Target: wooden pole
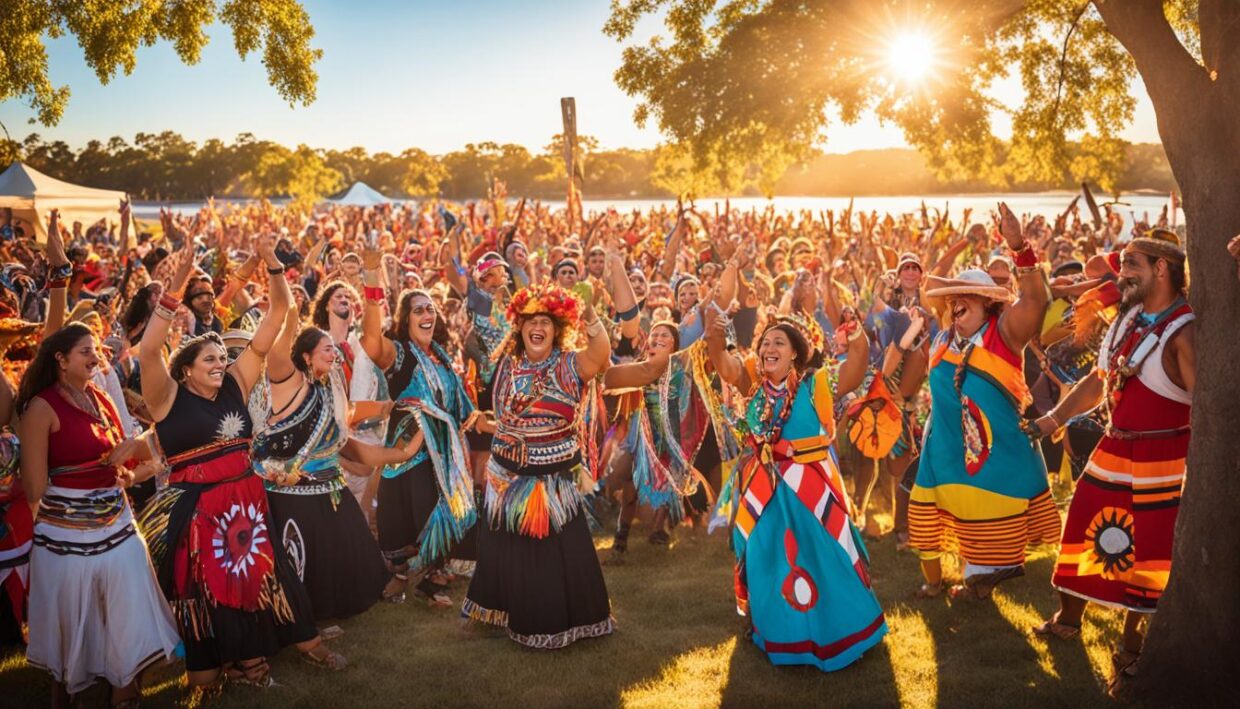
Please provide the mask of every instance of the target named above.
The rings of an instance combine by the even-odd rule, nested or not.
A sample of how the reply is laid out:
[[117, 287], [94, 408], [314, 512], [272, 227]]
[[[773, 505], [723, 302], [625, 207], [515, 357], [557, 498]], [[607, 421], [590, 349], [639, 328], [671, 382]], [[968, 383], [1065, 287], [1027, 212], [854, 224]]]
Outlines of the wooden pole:
[[581, 185], [579, 181], [583, 173], [578, 152], [577, 117], [575, 98], [565, 97], [560, 100], [563, 128], [563, 153], [568, 181], [567, 201], [566, 205], [571, 232], [578, 233], [584, 222], [584, 218], [581, 201]]

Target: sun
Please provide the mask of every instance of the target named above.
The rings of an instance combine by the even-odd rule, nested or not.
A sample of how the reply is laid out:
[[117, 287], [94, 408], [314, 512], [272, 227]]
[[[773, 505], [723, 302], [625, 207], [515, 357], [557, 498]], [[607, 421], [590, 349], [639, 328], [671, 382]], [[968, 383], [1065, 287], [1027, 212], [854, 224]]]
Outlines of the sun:
[[932, 77], [939, 61], [939, 46], [931, 36], [923, 31], [910, 30], [898, 33], [888, 42], [886, 59], [887, 71], [891, 78], [907, 86], [919, 86]]

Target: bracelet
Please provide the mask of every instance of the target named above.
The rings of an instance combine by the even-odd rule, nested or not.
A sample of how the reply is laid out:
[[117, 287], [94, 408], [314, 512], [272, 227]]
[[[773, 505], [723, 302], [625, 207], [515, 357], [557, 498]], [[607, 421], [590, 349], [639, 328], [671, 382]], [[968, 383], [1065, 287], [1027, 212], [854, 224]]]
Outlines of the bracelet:
[[268, 274], [273, 275], [280, 275], [285, 272], [285, 268], [282, 264], [281, 266], [276, 268], [268, 267], [266, 270]]
[[864, 333], [863, 328], [859, 326], [852, 331], [848, 336], [847, 342], [851, 343], [861, 337]]
[[174, 312], [180, 305], [180, 301], [168, 293], [165, 292], [160, 298], [156, 307], [161, 307], [169, 311]]
[[1043, 270], [1040, 265], [1036, 265], [1025, 267], [1017, 267], [1015, 270], [1017, 276], [1020, 277], [1034, 273], [1043, 273]]
[[1053, 409], [1046, 413], [1047, 418], [1048, 418], [1056, 425], [1056, 429], [1063, 428], [1064, 424], [1060, 422], [1055, 414], [1055, 410]]
[[67, 281], [72, 277], [74, 269], [72, 263], [67, 263], [51, 267], [48, 275], [48, 281], [54, 281], [63, 280]]
[[585, 331], [588, 336], [593, 337], [603, 332], [603, 327], [601, 321], [597, 318], [588, 324], [587, 325]]
[[1038, 264], [1038, 258], [1031, 245], [1026, 241], [1022, 248], [1018, 251], [1014, 250], [1012, 252], [1014, 263], [1018, 269], [1036, 267]]
[[386, 299], [386, 295], [384, 289], [378, 286], [364, 286], [363, 290], [364, 298], [368, 301], [377, 303], [381, 303]]
[[49, 290], [61, 288], [67, 288], [68, 284], [68, 278], [49, 278], [45, 283], [45, 288]]
[[637, 317], [640, 311], [639, 306], [635, 305], [627, 310], [618, 313], [617, 316], [618, 320], [623, 321], [628, 321]]
[[153, 314], [167, 320], [171, 321], [175, 315], [175, 311], [164, 307], [162, 302], [156, 306]]

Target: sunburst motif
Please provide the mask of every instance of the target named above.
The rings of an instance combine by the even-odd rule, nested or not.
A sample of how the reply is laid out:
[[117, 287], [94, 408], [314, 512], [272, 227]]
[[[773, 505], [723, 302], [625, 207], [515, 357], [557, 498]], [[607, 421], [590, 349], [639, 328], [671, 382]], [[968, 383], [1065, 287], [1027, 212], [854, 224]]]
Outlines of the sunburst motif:
[[244, 429], [244, 420], [242, 416], [239, 412], [233, 411], [227, 413], [220, 421], [217, 428], [216, 439], [222, 441], [235, 439], [240, 437]]
[[1089, 546], [1086, 553], [1090, 559], [1089, 565], [1091, 573], [1098, 573], [1106, 580], [1122, 580], [1134, 565], [1133, 517], [1125, 510], [1114, 507], [1103, 507], [1094, 517], [1085, 533], [1085, 539]]
[[261, 545], [267, 541], [266, 534], [267, 529], [263, 513], [253, 504], [245, 505], [233, 504], [229, 510], [213, 520], [215, 528], [212, 538], [214, 557], [218, 560], [226, 573], [242, 576], [248, 576], [248, 570], [256, 564], [256, 556], [261, 557]]

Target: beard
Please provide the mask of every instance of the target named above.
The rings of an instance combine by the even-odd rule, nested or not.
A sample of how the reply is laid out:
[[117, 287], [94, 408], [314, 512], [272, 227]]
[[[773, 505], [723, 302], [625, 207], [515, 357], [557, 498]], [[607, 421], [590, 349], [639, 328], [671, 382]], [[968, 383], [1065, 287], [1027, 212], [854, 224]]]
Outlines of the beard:
[[332, 311], [333, 315], [342, 320], [349, 320], [352, 314], [352, 307], [347, 305], [339, 307]]
[[1152, 283], [1128, 279], [1120, 282], [1121, 298], [1122, 305], [1126, 307], [1130, 307], [1144, 301], [1152, 289]]

